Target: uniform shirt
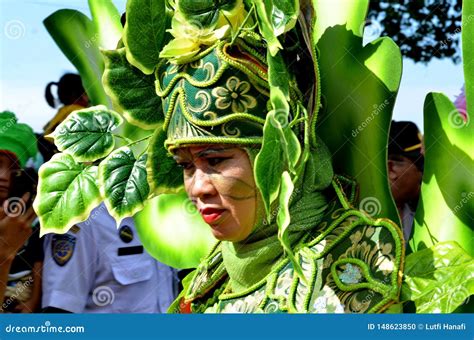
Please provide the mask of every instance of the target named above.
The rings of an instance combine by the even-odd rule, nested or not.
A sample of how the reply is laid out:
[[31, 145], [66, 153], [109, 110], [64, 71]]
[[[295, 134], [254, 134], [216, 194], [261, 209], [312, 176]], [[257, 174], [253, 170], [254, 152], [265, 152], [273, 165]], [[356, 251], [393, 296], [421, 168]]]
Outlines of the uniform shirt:
[[176, 274], [175, 270], [153, 259], [143, 248], [139, 240], [131, 218], [124, 219], [117, 230], [115, 221], [108, 213], [104, 204], [92, 211], [88, 220], [74, 227], [65, 235], [51, 234], [46, 235], [44, 245], [43, 293], [42, 308], [53, 307], [76, 313], [164, 313], [176, 295]]

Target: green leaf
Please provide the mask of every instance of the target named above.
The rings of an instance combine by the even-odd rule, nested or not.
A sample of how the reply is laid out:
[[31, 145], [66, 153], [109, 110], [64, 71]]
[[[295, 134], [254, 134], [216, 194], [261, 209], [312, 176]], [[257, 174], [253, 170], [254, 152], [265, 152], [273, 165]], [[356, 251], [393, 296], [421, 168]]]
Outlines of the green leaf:
[[451, 100], [441, 93], [431, 93], [426, 96], [424, 107], [424, 120], [425, 132], [424, 136], [425, 150], [425, 163], [420, 196], [416, 213], [413, 233], [409, 243], [412, 250], [417, 251], [431, 246], [442, 241], [456, 241], [474, 257], [474, 249], [472, 241], [474, 237], [474, 227], [472, 213], [474, 209], [474, 170], [473, 144], [474, 126], [471, 121], [465, 122]]
[[102, 51], [105, 61], [105, 70], [103, 76], [103, 82], [106, 92], [112, 100], [115, 106], [121, 109], [127, 121], [144, 129], [156, 129], [163, 120], [162, 105], [161, 98], [155, 94], [155, 75], [144, 75], [141, 71], [129, 64], [126, 58], [126, 52], [124, 47], [120, 49], [108, 51]]
[[178, 8], [186, 20], [201, 28], [206, 28], [213, 27], [219, 19], [220, 13], [222, 11], [231, 11], [235, 7], [238, 2], [237, 0], [223, 0], [219, 1], [209, 0], [180, 0], [178, 3]]
[[113, 150], [115, 143], [112, 131], [120, 125], [123, 120], [120, 115], [101, 105], [81, 110], [75, 111], [66, 118], [56, 129], [51, 136], [59, 150], [73, 156], [76, 161], [83, 162], [92, 162], [106, 156]]
[[147, 166], [148, 180], [152, 194], [157, 195], [164, 193], [177, 192], [181, 190], [183, 186], [183, 170], [177, 165], [175, 161], [167, 151], [164, 144], [167, 136], [166, 132], [161, 129], [157, 129], [150, 142], [147, 150], [148, 156]]
[[170, 27], [170, 19], [166, 13], [165, 0], [128, 0], [126, 8], [127, 18], [124, 30], [123, 41], [125, 45], [127, 59], [131, 64], [139, 69], [146, 74], [152, 74], [160, 59], [159, 55], [165, 43], [166, 29]]
[[102, 196], [109, 212], [114, 217], [118, 225], [123, 218], [132, 216], [138, 211], [142, 209], [145, 201], [147, 200], [150, 190], [147, 180], [146, 162], [147, 158], [146, 154], [136, 159], [132, 150], [128, 147], [123, 147], [114, 151], [99, 164], [99, 182]]
[[41, 227], [41, 236], [49, 232], [61, 233], [65, 233], [75, 224], [83, 221], [87, 219], [90, 213], [102, 200], [97, 185], [97, 166], [86, 166], [76, 163], [72, 156], [60, 153], [53, 156], [51, 160], [43, 165], [39, 171], [39, 180], [37, 194], [33, 206], [39, 218]]
[[164, 194], [147, 201], [143, 210], [138, 213], [134, 216], [135, 225], [140, 239], [148, 253], [150, 254], [161, 262], [176, 268], [195, 268], [200, 263], [201, 259], [209, 253], [216, 240], [213, 236], [209, 226], [204, 222], [193, 204], [188, 198], [185, 192], [180, 194]]
[[368, 6], [368, 0], [353, 1], [335, 0], [333, 1], [313, 1], [317, 16], [314, 33], [314, 37], [317, 42], [319, 71], [320, 71], [322, 106], [318, 114], [318, 122], [314, 133], [322, 139], [331, 152], [335, 173], [344, 174], [356, 180], [360, 188], [359, 198], [377, 202], [377, 207], [373, 217], [389, 218], [399, 224], [398, 212], [392, 198], [387, 175], [387, 155], [388, 133], [393, 109], [400, 82], [402, 69], [402, 60], [399, 48], [391, 39], [384, 37], [363, 45], [362, 38]]
[[271, 55], [274, 56], [282, 47], [276, 35], [266, 9], [265, 2], [262, 0], [257, 0], [252, 2], [255, 6], [257, 14], [257, 19], [260, 31], [267, 43], [267, 45]]
[[267, 116], [264, 127], [264, 136], [261, 149], [257, 155], [255, 160], [254, 175], [256, 184], [260, 191], [267, 215], [267, 219], [271, 214], [271, 205], [278, 196], [280, 186], [281, 176], [284, 170], [285, 150], [282, 144], [282, 132], [280, 123], [275, 119], [275, 111], [271, 111]]
[[278, 36], [292, 29], [295, 25], [297, 21], [299, 12], [299, 0], [265, 0], [265, 4], [267, 8], [267, 11], [271, 13], [269, 16], [271, 20], [275, 36]]
[[92, 104], [95, 105], [101, 104], [108, 105], [109, 103], [101, 83], [101, 78], [103, 70], [103, 61], [97, 46], [98, 37], [93, 22], [79, 11], [67, 9], [63, 9], [55, 12], [46, 18], [43, 22], [47, 30], [58, 46], [64, 54], [71, 62], [80, 73], [83, 85]]
[[120, 18], [120, 14], [111, 0], [88, 0], [88, 2], [96, 32], [97, 32], [99, 40], [98, 45], [100, 48], [109, 49], [115, 48], [122, 35], [122, 28]]
[[474, 294], [474, 259], [470, 256], [455, 242], [439, 243], [432, 247], [411, 254], [406, 257], [404, 279], [404, 283], [402, 287], [402, 301], [410, 300], [414, 301], [417, 309], [417, 313], [451, 313], [467, 299], [470, 295]]

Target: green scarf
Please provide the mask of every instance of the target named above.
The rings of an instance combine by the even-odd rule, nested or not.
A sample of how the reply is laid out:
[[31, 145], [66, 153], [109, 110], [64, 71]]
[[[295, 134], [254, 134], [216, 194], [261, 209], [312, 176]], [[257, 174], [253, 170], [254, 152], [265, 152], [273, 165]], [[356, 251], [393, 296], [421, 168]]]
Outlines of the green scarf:
[[[259, 206], [260, 216], [251, 234], [246, 240], [238, 242], [222, 241], [221, 248], [225, 267], [229, 275], [231, 288], [233, 293], [239, 293], [250, 288], [268, 275], [273, 267], [284, 254], [283, 248], [278, 238], [278, 227], [276, 221], [276, 212], [269, 225], [263, 222], [263, 207]], [[290, 211], [291, 221], [289, 227], [289, 235], [290, 243], [293, 247], [314, 228], [318, 225], [328, 206], [328, 201], [322, 191], [331, 184], [333, 173], [329, 152], [321, 140], [317, 150], [312, 150], [311, 155], [307, 163], [301, 180], [296, 183], [292, 201], [290, 203]], [[252, 165], [255, 158], [254, 151], [247, 149]], [[277, 207], [272, 211], [277, 211]]]

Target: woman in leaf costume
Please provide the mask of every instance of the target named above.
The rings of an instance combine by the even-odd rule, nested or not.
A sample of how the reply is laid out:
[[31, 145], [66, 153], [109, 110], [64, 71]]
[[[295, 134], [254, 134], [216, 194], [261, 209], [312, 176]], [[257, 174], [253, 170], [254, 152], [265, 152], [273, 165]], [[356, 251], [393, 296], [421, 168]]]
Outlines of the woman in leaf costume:
[[[151, 132], [149, 136], [133, 141], [112, 133], [122, 122], [121, 116], [101, 106], [76, 112], [56, 129], [53, 136], [60, 152], [42, 171], [38, 198], [35, 205], [44, 230], [65, 231], [76, 221], [84, 219], [102, 198], [112, 215], [118, 220], [140, 211], [151, 197], [167, 192], [185, 191], [219, 241], [185, 280], [183, 292], [170, 308], [170, 312], [299, 312], [303, 313], [382, 312], [398, 301], [402, 278], [404, 250], [400, 228], [388, 219], [375, 219], [358, 208], [358, 187], [354, 181], [334, 172], [330, 152], [322, 140], [317, 116], [322, 104], [316, 46], [314, 3], [304, 1], [275, 1], [271, 4], [251, 0], [201, 1], [180, 0], [170, 4], [160, 1], [129, 0], [123, 37], [116, 50], [103, 52], [105, 59], [104, 85], [107, 93], [129, 122]], [[67, 170], [67, 191], [81, 183], [91, 188], [73, 212], [66, 209], [74, 197], [73, 189], [60, 197], [52, 182], [55, 175]], [[374, 183], [384, 183], [380, 190], [388, 192], [388, 181], [382, 176], [372, 179]], [[114, 136], [126, 140], [128, 145], [115, 150]], [[136, 151], [136, 146], [146, 141], [147, 145]], [[382, 111], [390, 102], [383, 102]]]

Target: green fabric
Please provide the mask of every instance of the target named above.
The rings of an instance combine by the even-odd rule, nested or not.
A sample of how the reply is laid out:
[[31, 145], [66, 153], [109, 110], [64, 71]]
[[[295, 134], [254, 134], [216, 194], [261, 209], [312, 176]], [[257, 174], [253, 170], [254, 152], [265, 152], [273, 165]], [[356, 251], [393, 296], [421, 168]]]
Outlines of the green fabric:
[[19, 162], [20, 167], [24, 167], [28, 159], [35, 157], [38, 151], [37, 146], [36, 137], [31, 127], [25, 124], [18, 123], [15, 114], [9, 111], [4, 111], [0, 113], [0, 151], [8, 151], [15, 154]]
[[157, 94], [162, 97], [165, 120], [163, 128], [167, 131], [168, 137], [164, 144], [169, 150], [187, 144], [209, 144], [213, 143], [252, 144], [261, 144], [265, 119], [269, 109], [269, 92], [267, 68], [266, 62], [258, 52], [241, 41], [233, 45], [226, 41], [222, 41], [202, 52], [188, 63], [181, 65], [170, 64], [165, 59], [157, 68]]
[[[278, 237], [278, 227], [276, 221], [278, 207], [274, 207], [270, 224], [264, 223], [262, 203], [257, 206], [259, 222], [255, 226], [253, 231], [248, 238], [240, 242], [222, 242], [221, 247], [224, 264], [230, 279], [230, 284], [234, 293], [242, 292], [266, 277], [272, 268], [283, 255], [283, 248]], [[305, 237], [314, 228], [318, 225], [328, 206], [328, 201], [322, 191], [330, 185], [333, 175], [329, 152], [321, 141], [317, 150], [313, 150], [307, 163], [304, 175], [296, 185], [290, 205], [291, 222], [289, 227], [289, 237], [290, 245], [293, 246]], [[253, 149], [246, 150], [253, 165], [257, 150]]]

